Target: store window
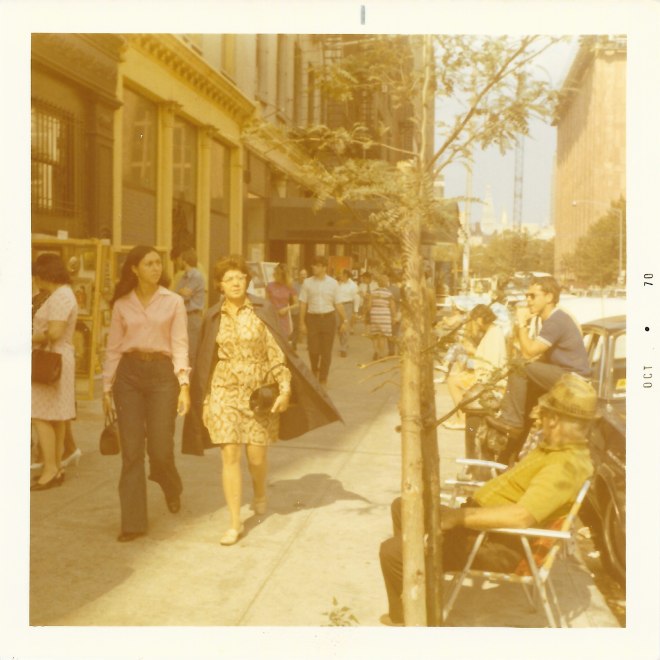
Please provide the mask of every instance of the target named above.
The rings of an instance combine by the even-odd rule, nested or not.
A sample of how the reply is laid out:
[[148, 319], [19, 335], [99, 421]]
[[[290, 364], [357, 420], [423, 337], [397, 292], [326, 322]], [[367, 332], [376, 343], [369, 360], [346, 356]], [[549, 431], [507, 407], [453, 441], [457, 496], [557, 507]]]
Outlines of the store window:
[[61, 214], [74, 214], [73, 160], [73, 144], [74, 122], [73, 115], [42, 102], [33, 100], [31, 111], [31, 196], [33, 210]]
[[186, 247], [195, 247], [196, 186], [197, 176], [197, 132], [194, 126], [178, 117], [174, 120], [173, 135], [173, 213], [172, 236], [173, 246]]

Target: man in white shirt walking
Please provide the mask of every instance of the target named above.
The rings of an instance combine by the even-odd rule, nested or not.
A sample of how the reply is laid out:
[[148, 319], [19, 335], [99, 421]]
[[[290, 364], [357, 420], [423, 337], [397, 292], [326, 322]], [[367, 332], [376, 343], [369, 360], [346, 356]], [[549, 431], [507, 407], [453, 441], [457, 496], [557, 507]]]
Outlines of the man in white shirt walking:
[[341, 321], [339, 328], [340, 333], [348, 328], [344, 307], [338, 301], [339, 286], [336, 280], [327, 274], [327, 259], [322, 256], [316, 256], [312, 261], [312, 268], [313, 276], [305, 279], [299, 295], [300, 313], [300, 330], [307, 333], [307, 339], [311, 370], [319, 380], [322, 385], [326, 385], [332, 356], [332, 350], [336, 328], [335, 311]]
[[340, 357], [347, 357], [350, 332], [350, 326], [358, 295], [358, 289], [357, 285], [350, 277], [350, 271], [344, 268], [339, 276], [337, 301], [344, 309], [346, 323], [343, 330], [341, 328], [341, 319], [338, 315], [337, 319], [340, 347]]

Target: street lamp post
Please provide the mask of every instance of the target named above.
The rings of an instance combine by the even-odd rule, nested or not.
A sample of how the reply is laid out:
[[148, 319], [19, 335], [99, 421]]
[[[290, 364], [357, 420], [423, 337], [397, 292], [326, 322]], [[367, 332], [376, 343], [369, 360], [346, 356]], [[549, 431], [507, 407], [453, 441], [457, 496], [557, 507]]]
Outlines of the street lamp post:
[[571, 204], [574, 208], [580, 204], [588, 204], [605, 207], [614, 212], [618, 215], [619, 223], [618, 257], [618, 265], [617, 284], [623, 284], [623, 271], [622, 267], [623, 263], [623, 211], [607, 203], [595, 200], [572, 200]]

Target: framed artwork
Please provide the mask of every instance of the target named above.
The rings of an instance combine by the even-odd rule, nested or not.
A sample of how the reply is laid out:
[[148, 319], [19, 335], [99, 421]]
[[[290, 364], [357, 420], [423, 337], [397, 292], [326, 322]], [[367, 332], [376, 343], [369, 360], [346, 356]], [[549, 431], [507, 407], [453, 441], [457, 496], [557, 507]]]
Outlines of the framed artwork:
[[90, 368], [91, 350], [91, 331], [87, 324], [83, 321], [78, 321], [74, 332], [73, 341], [75, 357], [75, 370], [77, 374], [87, 374]]
[[91, 314], [93, 303], [93, 280], [84, 278], [76, 278], [72, 283], [72, 289], [78, 303], [78, 313], [83, 316]]
[[267, 284], [274, 281], [274, 271], [278, 264], [278, 262], [262, 262], [262, 266], [263, 270], [265, 284]]

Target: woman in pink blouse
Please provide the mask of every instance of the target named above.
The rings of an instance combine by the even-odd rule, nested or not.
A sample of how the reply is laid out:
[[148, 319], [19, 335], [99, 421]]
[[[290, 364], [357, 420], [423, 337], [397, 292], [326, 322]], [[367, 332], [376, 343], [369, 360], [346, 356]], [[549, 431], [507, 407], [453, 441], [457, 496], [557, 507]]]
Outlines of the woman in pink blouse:
[[147, 531], [147, 499], [144, 463], [146, 446], [150, 468], [149, 479], [158, 483], [162, 488], [169, 511], [176, 514], [180, 509], [181, 480], [174, 462], [174, 431], [176, 414], [185, 415], [190, 408], [187, 318], [183, 299], [163, 286], [164, 279], [161, 259], [154, 247], [136, 246], [128, 254], [112, 300], [113, 309], [103, 372], [104, 410], [107, 414], [116, 407], [122, 451], [122, 467], [119, 488], [121, 511], [121, 531], [117, 540], [121, 542], [131, 541]]

